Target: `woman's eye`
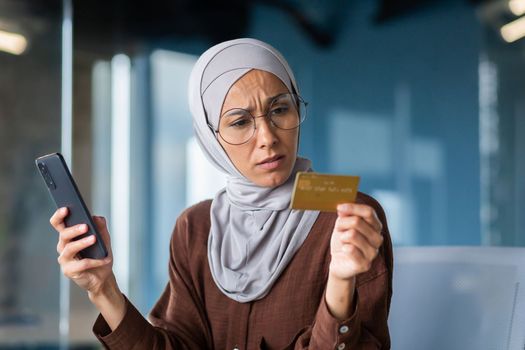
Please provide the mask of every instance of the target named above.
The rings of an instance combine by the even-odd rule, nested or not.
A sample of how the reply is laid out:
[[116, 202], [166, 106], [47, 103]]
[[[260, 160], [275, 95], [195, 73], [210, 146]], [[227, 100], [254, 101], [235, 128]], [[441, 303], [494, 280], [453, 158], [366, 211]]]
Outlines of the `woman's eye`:
[[277, 116], [282, 115], [288, 112], [289, 108], [285, 106], [280, 106], [282, 107], [277, 107], [272, 109], [271, 112], [272, 115], [276, 115]]
[[251, 123], [251, 121], [247, 118], [240, 118], [236, 120], [229, 124], [230, 127], [240, 128], [249, 126]]

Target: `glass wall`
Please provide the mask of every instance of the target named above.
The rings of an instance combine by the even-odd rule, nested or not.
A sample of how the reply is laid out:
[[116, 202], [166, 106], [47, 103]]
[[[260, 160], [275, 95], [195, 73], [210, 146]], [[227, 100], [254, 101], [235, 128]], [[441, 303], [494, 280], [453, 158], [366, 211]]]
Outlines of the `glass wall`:
[[[257, 6], [249, 35], [266, 40], [281, 50], [296, 72], [303, 95], [309, 102], [309, 117], [302, 131], [302, 153], [311, 158], [317, 171], [361, 175], [361, 190], [375, 196], [386, 209], [395, 245], [523, 245], [522, 219], [523, 205], [523, 146], [518, 135], [523, 135], [523, 79], [519, 78], [525, 70], [523, 39], [513, 43], [506, 43], [500, 34], [501, 26], [515, 18], [509, 11], [507, 1], [498, 1], [476, 6], [462, 1], [442, 1], [381, 23], [373, 20], [378, 12], [377, 2], [352, 2], [345, 11], [343, 24], [335, 45], [327, 49], [316, 47], [287, 15], [271, 7]], [[487, 143], [500, 145], [487, 156]], [[490, 4], [490, 15], [484, 13]], [[271, 17], [272, 26], [266, 25]]]
[[480, 105], [479, 124], [480, 173], [481, 197], [481, 230], [483, 239], [487, 244], [511, 246], [516, 245], [525, 246], [525, 235], [523, 231], [525, 224], [525, 142], [525, 81], [521, 78], [525, 73], [525, 44], [523, 39], [509, 43], [501, 38], [500, 29], [507, 22], [512, 22], [516, 17], [510, 10], [509, 5], [498, 8], [487, 6], [480, 13], [480, 19], [486, 24], [484, 28], [484, 53], [480, 55], [479, 74], [479, 101]]
[[192, 121], [187, 101], [187, 84], [191, 70], [197, 58], [193, 55], [164, 50], [155, 50], [150, 57], [151, 71], [152, 115], [152, 153], [151, 157], [152, 185], [151, 207], [153, 212], [150, 231], [152, 264], [152, 279], [149, 290], [150, 295], [149, 304], [153, 302], [167, 283], [169, 251], [167, 247], [177, 217], [185, 208], [202, 200], [211, 198], [225, 183], [225, 176], [213, 167], [204, 156], [193, 136]]
[[0, 348], [5, 349], [18, 346], [30, 347], [45, 344], [57, 346], [59, 338], [59, 268], [56, 262], [57, 235], [49, 224], [49, 218], [55, 207], [33, 162], [36, 157], [59, 150], [61, 143], [61, 43], [62, 10], [61, 1], [51, 1], [44, 7], [32, 1], [14, 0], [0, 0]]
[[259, 7], [257, 18], [272, 18], [275, 24], [268, 28], [263, 21], [255, 21], [252, 31], [253, 35], [272, 42], [282, 51], [296, 71], [306, 100], [310, 101], [309, 119], [304, 128], [301, 151], [311, 158], [317, 171], [361, 175], [361, 190], [377, 198], [386, 210], [393, 239], [396, 245], [481, 245], [479, 203], [478, 90], [478, 64], [482, 40], [482, 28], [471, 5], [450, 1], [445, 4], [377, 24], [372, 20], [379, 6], [374, 2], [353, 2], [347, 9], [344, 29], [340, 34], [335, 45], [325, 51], [310, 45], [292, 23], [271, 8]]

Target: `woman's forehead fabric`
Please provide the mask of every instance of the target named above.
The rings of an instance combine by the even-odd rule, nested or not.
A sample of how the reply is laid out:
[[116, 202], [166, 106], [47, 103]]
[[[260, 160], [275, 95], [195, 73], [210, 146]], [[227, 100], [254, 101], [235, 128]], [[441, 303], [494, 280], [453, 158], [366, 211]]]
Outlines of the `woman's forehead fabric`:
[[265, 48], [252, 44], [240, 43], [228, 47], [222, 50], [213, 57], [204, 70], [201, 82], [201, 95], [205, 92], [215, 80], [225, 73], [240, 70], [237, 74], [227, 74], [233, 79], [232, 84], [249, 70], [256, 69], [267, 71], [274, 74], [282, 80], [290, 90], [291, 89], [290, 80], [285, 68], [278, 58], [272, 52]]
[[235, 44], [222, 50], [212, 58], [204, 70], [201, 82], [201, 97], [204, 108], [207, 113], [207, 120], [216, 130], [218, 127], [222, 106], [227, 93], [233, 84], [246, 73], [253, 69], [257, 69], [269, 72], [277, 76], [287, 87], [289, 91], [292, 91], [290, 78], [285, 68], [281, 62], [273, 52], [263, 47], [252, 44], [241, 43], [243, 44]]

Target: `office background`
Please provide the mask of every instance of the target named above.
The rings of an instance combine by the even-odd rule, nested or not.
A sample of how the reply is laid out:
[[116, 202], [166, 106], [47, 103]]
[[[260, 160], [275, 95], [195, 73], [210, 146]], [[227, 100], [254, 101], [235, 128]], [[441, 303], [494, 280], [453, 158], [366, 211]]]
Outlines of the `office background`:
[[97, 314], [82, 291], [61, 279], [56, 257], [57, 236], [47, 221], [55, 209], [33, 162], [37, 156], [62, 150], [72, 166], [73, 174], [93, 214], [108, 217], [115, 255], [115, 269], [120, 285], [145, 315], [167, 283], [168, 243], [175, 220], [185, 207], [212, 196], [225, 180], [206, 162], [192, 137], [191, 119], [186, 100], [186, 84], [192, 66], [199, 54], [218, 41], [239, 37], [253, 37], [270, 43], [284, 54], [296, 75], [302, 96], [309, 102], [307, 119], [301, 128], [300, 154], [312, 159], [315, 171], [361, 176], [361, 190], [375, 196], [385, 208], [395, 246], [484, 246], [525, 247], [525, 40], [512, 37], [519, 29], [502, 31], [503, 26], [524, 17], [524, 1], [409, 0], [357, 1], [236, 1], [219, 7], [208, 1], [151, 1], [147, 6], [134, 1], [58, 1], [0, 0], [0, 231], [0, 348], [91, 348], [95, 345], [89, 326]]

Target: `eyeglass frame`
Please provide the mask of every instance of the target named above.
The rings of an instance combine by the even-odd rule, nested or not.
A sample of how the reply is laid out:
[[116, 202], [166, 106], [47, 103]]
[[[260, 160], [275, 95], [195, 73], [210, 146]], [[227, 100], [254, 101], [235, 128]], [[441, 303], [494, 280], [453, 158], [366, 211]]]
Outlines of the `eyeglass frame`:
[[[236, 146], [242, 145], [247, 143], [254, 137], [257, 127], [256, 118], [267, 117], [271, 125], [276, 128], [282, 130], [292, 130], [296, 129], [305, 121], [306, 117], [306, 113], [304, 114], [304, 118], [305, 119], [301, 120], [300, 103], [303, 103], [305, 112], [307, 107], [309, 103], [302, 98], [299, 94], [287, 92], [275, 96], [269, 104], [269, 108], [265, 113], [258, 116], [254, 116], [250, 111], [243, 108], [232, 108], [226, 111], [220, 116], [219, 121], [220, 126], [220, 120], [224, 114], [230, 111], [235, 110], [241, 110], [245, 111], [252, 117], [254, 124], [253, 132], [251, 136], [245, 141], [237, 144], [229, 142], [223, 137], [218, 129], [214, 129], [213, 125], [207, 122], [208, 127], [217, 135], [219, 135], [223, 141], [231, 145]], [[279, 127], [273, 122], [272, 118], [268, 116], [271, 111], [271, 106], [277, 99], [284, 95], [294, 95], [297, 99], [297, 109], [299, 116], [300, 123], [294, 128], [286, 129]]]

